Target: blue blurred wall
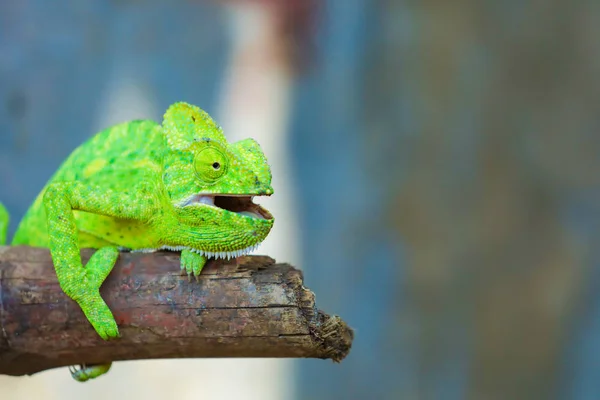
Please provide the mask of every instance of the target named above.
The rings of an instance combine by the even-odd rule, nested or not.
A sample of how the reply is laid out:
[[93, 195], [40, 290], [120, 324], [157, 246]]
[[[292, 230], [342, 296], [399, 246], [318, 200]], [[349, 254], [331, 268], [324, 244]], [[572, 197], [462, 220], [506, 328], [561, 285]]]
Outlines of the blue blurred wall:
[[[319, 307], [341, 315], [357, 330], [352, 354], [339, 366], [318, 360], [300, 360], [297, 393], [300, 399], [510, 399], [594, 399], [600, 397], [596, 368], [599, 359], [600, 219], [598, 108], [600, 101], [600, 3], [594, 0], [532, 2], [513, 0], [501, 2], [441, 1], [417, 3], [389, 0], [328, 0], [319, 3], [310, 62], [296, 75], [290, 146], [298, 187], [306, 284], [317, 293]], [[228, 50], [221, 7], [213, 2], [47, 2], [39, 1], [0, 4], [0, 198], [13, 215], [10, 232], [44, 183], [71, 149], [103, 126], [100, 114], [116, 85], [128, 82], [148, 100], [155, 121], [170, 102], [184, 99], [214, 112]], [[141, 117], [134, 108], [123, 107], [122, 120]]]

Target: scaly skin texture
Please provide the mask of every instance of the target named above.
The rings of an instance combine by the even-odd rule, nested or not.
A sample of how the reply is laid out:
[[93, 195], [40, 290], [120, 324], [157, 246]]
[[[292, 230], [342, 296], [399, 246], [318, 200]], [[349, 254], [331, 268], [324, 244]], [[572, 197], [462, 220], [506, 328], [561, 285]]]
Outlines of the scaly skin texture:
[[0, 204], [0, 245], [6, 243], [6, 237], [8, 228], [9, 220], [9, 215], [7, 211], [1, 203]]
[[[162, 126], [150, 121], [142, 120], [121, 124], [100, 132], [78, 148], [67, 158], [42, 191], [21, 221], [12, 243], [49, 248], [60, 285], [64, 292], [78, 303], [96, 332], [105, 340], [119, 337], [117, 324], [110, 310], [100, 295], [99, 288], [114, 266], [121, 248], [136, 251], [153, 251], [159, 249], [181, 250], [181, 268], [189, 275], [199, 275], [208, 257], [231, 257], [247, 253], [265, 239], [275, 221], [267, 211], [252, 203], [249, 196], [272, 195], [271, 172], [266, 159], [258, 144], [251, 139], [229, 144], [218, 125], [202, 110], [186, 103], [176, 103], [169, 107], [164, 116]], [[111, 364], [82, 366], [71, 373], [76, 380], [85, 381], [107, 372]], [[98, 248], [84, 268], [80, 256], [80, 248]], [[5, 237], [8, 214], [0, 206], [0, 239]]]

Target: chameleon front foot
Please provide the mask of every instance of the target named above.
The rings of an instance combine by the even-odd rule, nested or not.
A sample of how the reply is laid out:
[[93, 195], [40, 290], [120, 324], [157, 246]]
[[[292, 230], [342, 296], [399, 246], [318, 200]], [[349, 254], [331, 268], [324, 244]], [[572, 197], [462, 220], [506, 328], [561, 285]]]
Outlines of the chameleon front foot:
[[106, 373], [110, 370], [112, 363], [108, 363], [106, 364], [92, 364], [90, 365], [82, 364], [78, 366], [69, 366], [69, 371], [73, 379], [79, 382], [85, 382], [91, 379], [96, 378]]
[[206, 257], [200, 255], [200, 254], [193, 252], [189, 250], [183, 250], [181, 253], [181, 269], [182, 273], [186, 273], [188, 276], [188, 280], [190, 280], [192, 275], [198, 280], [200, 274], [207, 261]]
[[77, 282], [75, 285], [77, 294], [73, 298], [80, 306], [88, 320], [102, 339], [107, 340], [118, 337], [119, 335], [117, 324], [112, 313], [100, 295], [99, 289], [107, 275], [111, 272], [119, 253], [117, 248], [108, 246], [97, 250], [92, 256], [85, 267], [85, 273], [86, 277], [85, 282]]

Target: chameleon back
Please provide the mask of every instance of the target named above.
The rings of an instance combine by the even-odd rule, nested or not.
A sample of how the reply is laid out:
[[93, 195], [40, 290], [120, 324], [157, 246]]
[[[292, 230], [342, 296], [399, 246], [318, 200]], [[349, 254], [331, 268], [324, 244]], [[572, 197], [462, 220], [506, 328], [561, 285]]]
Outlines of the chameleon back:
[[[157, 149], [161, 148], [164, 141], [159, 124], [153, 121], [145, 120], [139, 120], [117, 125], [100, 132], [75, 149], [59, 168], [41, 191], [20, 222], [12, 242], [13, 245], [27, 245], [41, 247], [48, 247], [48, 240], [46, 216], [43, 200], [43, 195], [49, 183], [61, 181], [83, 181], [99, 172], [112, 164], [144, 162], [151, 162], [158, 159]], [[80, 241], [88, 247], [99, 247], [105, 244], [102, 240], [80, 231]], [[74, 210], [75, 218], [79, 220], [82, 216], [80, 212]]]

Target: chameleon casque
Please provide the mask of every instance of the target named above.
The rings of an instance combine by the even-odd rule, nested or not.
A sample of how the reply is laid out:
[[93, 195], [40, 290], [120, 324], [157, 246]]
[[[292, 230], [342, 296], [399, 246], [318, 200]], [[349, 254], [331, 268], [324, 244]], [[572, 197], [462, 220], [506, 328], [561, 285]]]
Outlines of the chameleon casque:
[[[71, 298], [76, 301], [97, 333], [106, 340], [120, 336], [117, 324], [110, 310], [100, 295], [99, 288], [114, 266], [120, 250], [143, 251], [169, 250], [181, 251], [181, 269], [190, 276], [200, 274], [208, 258], [233, 258], [248, 253], [264, 240], [275, 222], [270, 212], [253, 202], [253, 196], [268, 196], [273, 193], [270, 168], [264, 154], [256, 141], [251, 138], [228, 144], [220, 128], [207, 113], [195, 106], [180, 102], [170, 106], [164, 115], [162, 126], [150, 120], [137, 120], [114, 126], [95, 135], [79, 147], [66, 159], [41, 192], [20, 223], [12, 241], [12, 245], [27, 245], [49, 248], [61, 288]], [[83, 381], [105, 374], [111, 368], [109, 363], [100, 365], [84, 365], [70, 369], [74, 380]], [[0, 204], [0, 245], [5, 240], [8, 215]], [[97, 248], [87, 264], [83, 267], [80, 255], [80, 248]]]

